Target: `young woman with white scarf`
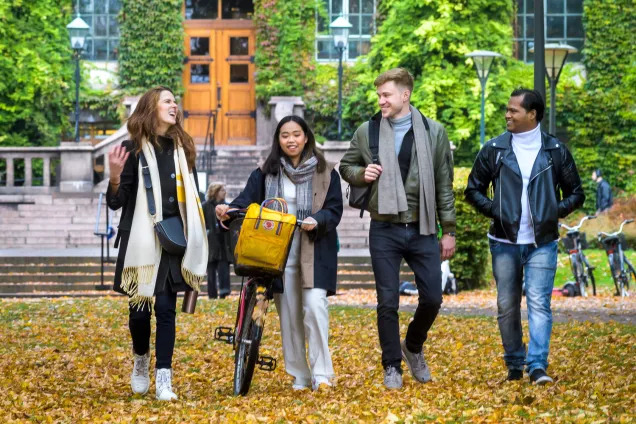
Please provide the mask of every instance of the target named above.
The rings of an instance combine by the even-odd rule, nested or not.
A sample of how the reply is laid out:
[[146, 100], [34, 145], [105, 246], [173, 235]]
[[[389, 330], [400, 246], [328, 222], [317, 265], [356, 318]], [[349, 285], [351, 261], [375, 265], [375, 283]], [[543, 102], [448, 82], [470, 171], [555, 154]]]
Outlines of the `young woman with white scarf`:
[[[336, 228], [342, 218], [343, 202], [339, 175], [317, 150], [314, 135], [304, 120], [297, 116], [287, 116], [280, 121], [276, 129], [270, 154], [261, 168], [253, 171], [244, 190], [230, 205], [217, 205], [216, 212], [218, 219], [225, 220], [228, 209], [245, 208], [253, 203], [261, 203], [267, 198], [281, 197], [287, 201], [289, 211], [303, 221], [302, 230], [295, 234], [290, 251], [283, 280], [275, 280], [274, 287], [276, 308], [279, 315], [286, 372], [295, 378], [292, 388], [300, 390], [311, 387], [315, 391], [321, 386], [331, 386], [334, 372], [328, 344], [329, 321], [327, 296], [335, 294], [337, 281], [337, 237]], [[308, 346], [309, 365], [307, 361], [306, 341]]]
[[[178, 399], [172, 388], [172, 358], [175, 341], [175, 321], [177, 292], [198, 290], [206, 274], [208, 250], [205, 226], [196, 179], [194, 142], [182, 127], [183, 118], [171, 90], [164, 87], [156, 87], [143, 94], [127, 125], [131, 138], [109, 152], [110, 180], [107, 192], [108, 206], [114, 210], [122, 209], [115, 247], [119, 246], [113, 290], [129, 296], [129, 325], [133, 347], [133, 369], [131, 377], [131, 387], [134, 393], [145, 394], [149, 389], [151, 315], [154, 309], [156, 320], [156, 398], [160, 400]], [[187, 244], [184, 255], [172, 255], [162, 248], [155, 231], [154, 224], [171, 217], [180, 217]], [[142, 171], [149, 172], [156, 211], [154, 217], [149, 211], [147, 194]], [[139, 158], [142, 152], [147, 164], [147, 169]]]

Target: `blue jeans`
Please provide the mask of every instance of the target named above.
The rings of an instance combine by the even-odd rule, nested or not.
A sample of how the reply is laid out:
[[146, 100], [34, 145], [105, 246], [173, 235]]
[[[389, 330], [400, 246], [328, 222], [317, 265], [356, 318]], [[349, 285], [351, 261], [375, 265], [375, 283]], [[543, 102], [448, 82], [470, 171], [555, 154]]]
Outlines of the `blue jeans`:
[[[523, 370], [525, 364], [528, 374], [537, 369], [547, 369], [552, 324], [551, 299], [557, 262], [557, 240], [540, 246], [508, 244], [490, 240], [490, 248], [492, 255], [493, 273], [496, 281], [497, 289], [498, 322], [504, 349], [504, 361], [509, 369]], [[528, 351], [526, 356], [526, 347], [522, 339], [521, 312], [522, 285], [524, 279], [528, 311], [530, 339]]]

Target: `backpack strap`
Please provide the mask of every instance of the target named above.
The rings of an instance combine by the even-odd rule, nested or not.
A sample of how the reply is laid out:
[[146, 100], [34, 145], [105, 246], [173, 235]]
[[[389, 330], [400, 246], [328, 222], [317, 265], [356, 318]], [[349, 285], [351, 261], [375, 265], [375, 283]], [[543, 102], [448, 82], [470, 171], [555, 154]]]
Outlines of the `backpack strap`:
[[[378, 120], [376, 119], [377, 115], [369, 120], [368, 131], [368, 136], [369, 146], [372, 156], [372, 164], [379, 164], [379, 138], [380, 124]], [[373, 184], [369, 184], [369, 185], [365, 194], [362, 206], [360, 210], [360, 218], [362, 218], [365, 210], [367, 210], [369, 203]]]

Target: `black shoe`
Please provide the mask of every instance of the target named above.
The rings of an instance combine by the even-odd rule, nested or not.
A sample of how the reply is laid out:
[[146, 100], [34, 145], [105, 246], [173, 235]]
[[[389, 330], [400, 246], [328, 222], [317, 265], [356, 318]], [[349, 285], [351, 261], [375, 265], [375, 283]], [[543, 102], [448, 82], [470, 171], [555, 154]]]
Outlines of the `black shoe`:
[[546, 371], [542, 369], [535, 369], [530, 375], [530, 379], [532, 383], [533, 384], [540, 385], [544, 385], [548, 383], [553, 383], [553, 379], [547, 375]]
[[521, 370], [514, 369], [510, 369], [509, 368], [508, 373], [507, 381], [512, 381], [521, 380], [523, 377], [523, 371]]

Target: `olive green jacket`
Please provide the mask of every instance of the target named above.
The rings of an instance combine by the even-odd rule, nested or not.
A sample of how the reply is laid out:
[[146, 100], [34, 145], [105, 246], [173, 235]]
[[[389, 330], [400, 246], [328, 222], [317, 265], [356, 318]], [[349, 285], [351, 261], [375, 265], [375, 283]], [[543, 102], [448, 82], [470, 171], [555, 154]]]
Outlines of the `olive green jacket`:
[[[444, 233], [455, 232], [456, 226], [456, 219], [454, 203], [454, 195], [452, 187], [453, 177], [453, 163], [449, 140], [445, 129], [441, 124], [425, 117], [430, 128], [429, 132], [435, 177], [435, 197], [437, 216]], [[372, 163], [372, 155], [369, 147], [368, 132], [369, 123], [365, 122], [355, 131], [349, 148], [341, 160], [339, 170], [343, 179], [354, 186], [365, 186], [364, 176], [365, 168]], [[417, 221], [419, 214], [417, 210], [411, 210], [414, 206], [419, 204], [420, 179], [417, 164], [416, 151], [414, 142], [411, 163], [405, 185], [405, 190], [410, 210], [397, 215], [378, 215], [378, 185], [376, 180], [373, 184], [368, 208], [372, 219], [381, 221], [400, 222], [410, 222]]]

